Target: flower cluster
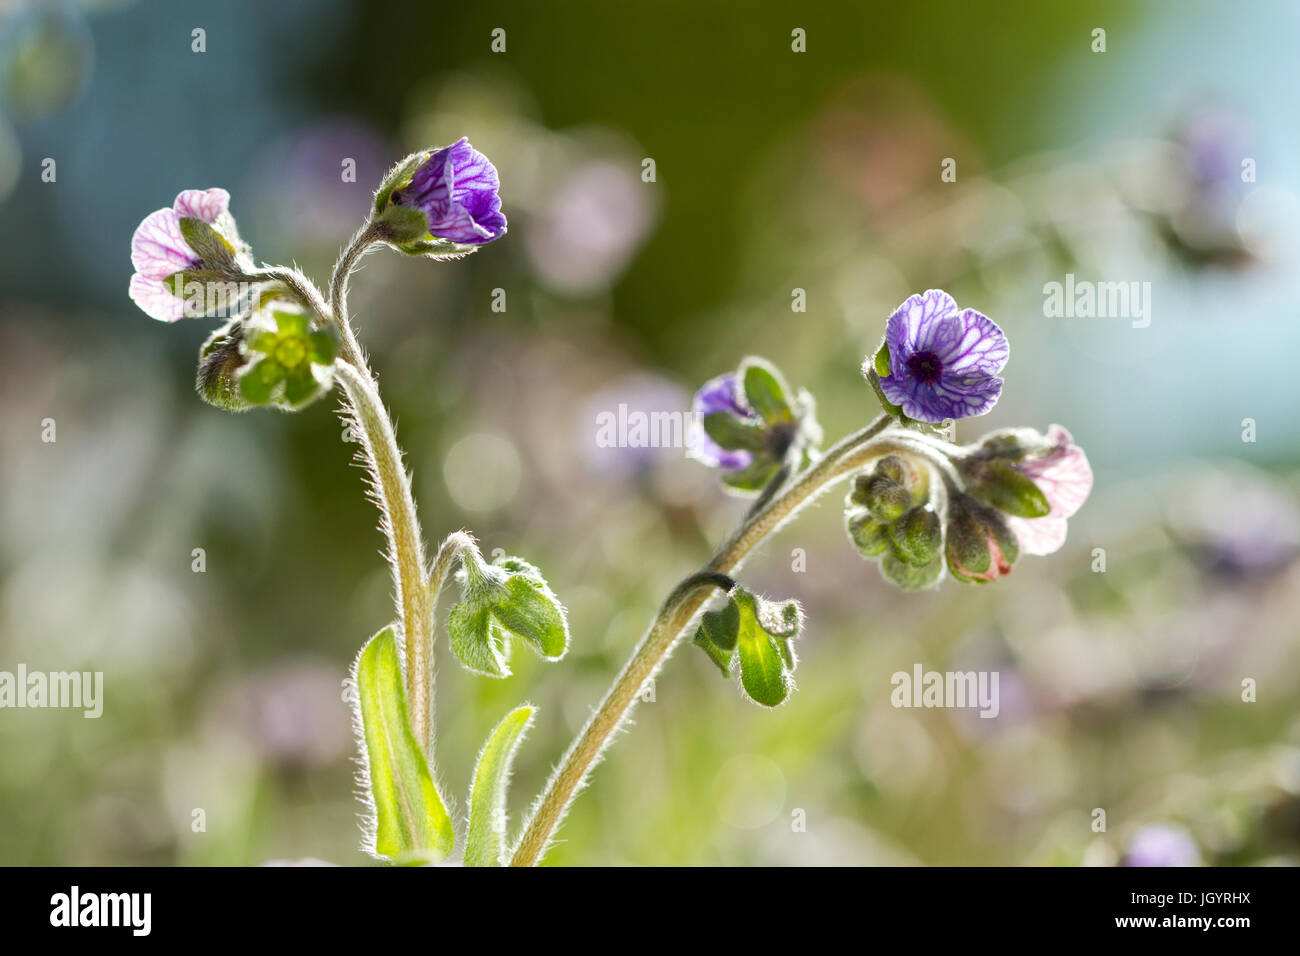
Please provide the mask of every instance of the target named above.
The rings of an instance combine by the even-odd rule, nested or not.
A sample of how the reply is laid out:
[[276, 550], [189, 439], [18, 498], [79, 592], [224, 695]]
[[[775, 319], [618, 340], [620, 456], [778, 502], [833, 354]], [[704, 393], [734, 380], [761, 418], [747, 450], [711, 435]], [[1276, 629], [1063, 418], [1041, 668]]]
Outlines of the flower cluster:
[[[1049, 555], [1064, 544], [1068, 522], [1091, 491], [1092, 474], [1086, 455], [1065, 428], [1053, 424], [1045, 435], [1031, 429], [995, 432], [964, 448], [943, 440], [939, 425], [987, 413], [999, 398], [1004, 381], [998, 376], [1010, 356], [1006, 336], [992, 320], [972, 309], [961, 309], [947, 292], [932, 290], [908, 298], [888, 319], [882, 344], [864, 364], [864, 372], [893, 423], [879, 438], [889, 441], [889, 453], [855, 475], [845, 505], [847, 535], [864, 556], [879, 561], [883, 577], [904, 589], [934, 587], [947, 574], [966, 583], [985, 583], [1007, 575], [1021, 554]], [[774, 432], [771, 419], [759, 412], [741, 373], [728, 373], [710, 381], [696, 394], [695, 407], [700, 423], [693, 455], [704, 463], [722, 470], [724, 484], [755, 492], [776, 479], [788, 447], [781, 439], [801, 432], [797, 419], [785, 419], [788, 432]], [[779, 372], [762, 362], [767, 377], [781, 382]]]

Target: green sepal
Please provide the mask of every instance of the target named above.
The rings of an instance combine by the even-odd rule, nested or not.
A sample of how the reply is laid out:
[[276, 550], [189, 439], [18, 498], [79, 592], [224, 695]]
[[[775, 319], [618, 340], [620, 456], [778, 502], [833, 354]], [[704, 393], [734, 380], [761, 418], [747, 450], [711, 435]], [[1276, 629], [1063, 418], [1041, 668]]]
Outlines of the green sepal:
[[352, 674], [356, 689], [356, 711], [363, 744], [368, 789], [374, 809], [372, 853], [399, 863], [435, 863], [447, 857], [454, 845], [454, 828], [435, 785], [423, 751], [412, 731], [408, 717], [401, 663], [395, 630], [391, 624], [373, 637], [358, 655]]
[[787, 388], [778, 371], [771, 364], [760, 358], [751, 357], [744, 360], [740, 367], [742, 387], [748, 406], [770, 427], [793, 424], [794, 419]]
[[433, 240], [429, 231], [429, 221], [427, 215], [420, 209], [397, 205], [390, 205], [375, 215], [374, 224], [385, 241], [399, 248], [408, 243]]
[[537, 709], [526, 704], [510, 712], [492, 732], [480, 753], [475, 768], [469, 799], [469, 819], [464, 864], [470, 867], [490, 867], [504, 865], [506, 849], [505, 833], [508, 784], [514, 758]]
[[990, 461], [979, 465], [967, 486], [971, 493], [1003, 512], [1023, 518], [1037, 518], [1047, 516], [1051, 509], [1048, 499], [1039, 487], [1029, 478], [1013, 467], [1001, 461]]
[[236, 250], [230, 242], [208, 223], [198, 217], [180, 217], [179, 222], [179, 229], [185, 242], [202, 262], [206, 270], [213, 270], [225, 278], [240, 273], [236, 260]]
[[760, 491], [768, 485], [780, 469], [780, 463], [767, 457], [757, 457], [747, 468], [723, 473], [722, 478], [723, 483], [733, 489], [745, 492]]
[[712, 441], [725, 450], [744, 450], [754, 452], [762, 451], [766, 447], [768, 434], [765, 428], [757, 424], [744, 422], [731, 413], [720, 411], [704, 416], [702, 420], [703, 429]]
[[409, 155], [395, 164], [385, 176], [376, 194], [373, 210], [375, 214], [381, 213], [388, 207], [393, 192], [408, 185], [419, 168], [432, 157], [431, 150], [421, 150]]
[[882, 339], [881, 345], [875, 354], [873, 361], [873, 368], [878, 377], [883, 379], [890, 375], [890, 352], [887, 342]]
[[239, 376], [239, 388], [242, 398], [252, 405], [265, 405], [270, 403], [273, 391], [284, 379], [285, 372], [283, 366], [269, 358], [263, 358], [244, 367]]

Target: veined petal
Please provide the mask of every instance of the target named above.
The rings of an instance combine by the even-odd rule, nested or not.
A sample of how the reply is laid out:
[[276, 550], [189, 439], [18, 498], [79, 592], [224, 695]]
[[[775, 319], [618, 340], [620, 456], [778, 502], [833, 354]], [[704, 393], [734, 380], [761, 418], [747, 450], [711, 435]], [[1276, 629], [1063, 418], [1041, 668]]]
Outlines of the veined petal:
[[132, 275], [129, 288], [130, 298], [149, 316], [160, 321], [173, 322], [185, 317], [185, 301], [172, 294], [161, 279], [153, 279], [137, 273]]
[[885, 338], [890, 347], [891, 358], [896, 358], [904, 352], [909, 353], [917, 350], [922, 336], [930, 324], [945, 316], [956, 314], [958, 307], [954, 299], [944, 291], [931, 289], [922, 294], [914, 294], [898, 307], [888, 320]]
[[1072, 517], [1087, 499], [1093, 483], [1093, 474], [1085, 452], [1073, 443], [1072, 437], [1066, 428], [1055, 424], [1050, 426], [1047, 437], [1053, 444], [1051, 449], [1042, 456], [1026, 458], [1016, 465], [1017, 469], [1035, 482], [1047, 498], [1051, 508], [1049, 517], [1062, 519]]
[[198, 218], [210, 224], [214, 224], [224, 214], [228, 212], [230, 196], [227, 190], [217, 187], [204, 190], [185, 190], [178, 194], [174, 203], [173, 210], [177, 217], [187, 217]]
[[1040, 556], [1052, 554], [1060, 549], [1066, 539], [1068, 529], [1066, 519], [1050, 515], [1042, 518], [1028, 519], [1008, 515], [1006, 521], [1019, 542], [1022, 552]]
[[179, 225], [179, 218], [172, 209], [161, 209], [152, 213], [143, 220], [133, 235], [132, 244], [132, 263], [137, 273], [146, 278], [161, 280], [179, 271], [197, 266], [199, 261], [182, 237]]

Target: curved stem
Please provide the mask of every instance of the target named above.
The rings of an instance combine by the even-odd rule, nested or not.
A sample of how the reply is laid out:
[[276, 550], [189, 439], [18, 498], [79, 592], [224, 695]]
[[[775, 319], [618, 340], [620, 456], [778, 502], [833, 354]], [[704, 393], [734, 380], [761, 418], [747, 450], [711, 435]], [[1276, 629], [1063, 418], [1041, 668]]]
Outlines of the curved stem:
[[421, 529], [418, 522], [409, 476], [404, 466], [391, 421], [369, 375], [341, 358], [335, 361], [335, 371], [345, 387], [354, 418], [359, 426], [368, 463], [381, 510], [383, 530], [389, 542], [389, 562], [393, 569], [397, 603], [401, 617], [406, 663], [407, 696], [413, 733], [426, 753], [430, 745], [432, 698], [432, 600], [426, 578], [426, 566]]
[[331, 277], [329, 293], [330, 315], [340, 339], [341, 352], [347, 361], [373, 379], [350, 323], [347, 306], [347, 294], [350, 277], [359, 261], [378, 242], [378, 230], [374, 223], [368, 221], [352, 238], [336, 263]]
[[531, 866], [538, 862], [589, 773], [614, 734], [630, 712], [645, 681], [653, 676], [716, 588], [721, 586], [761, 541], [782, 526], [832, 484], [877, 457], [892, 452], [909, 450], [905, 442], [881, 435], [894, 419], [884, 414], [871, 424], [837, 443], [797, 481], [745, 519], [703, 570], [683, 581], [663, 605], [642, 640], [558, 766], [530, 814], [519, 843], [511, 859], [510, 866]]

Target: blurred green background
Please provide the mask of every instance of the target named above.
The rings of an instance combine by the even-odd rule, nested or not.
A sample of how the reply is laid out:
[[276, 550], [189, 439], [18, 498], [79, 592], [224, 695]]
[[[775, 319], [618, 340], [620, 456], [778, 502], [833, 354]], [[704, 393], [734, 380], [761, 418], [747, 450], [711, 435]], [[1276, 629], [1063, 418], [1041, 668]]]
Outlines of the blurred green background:
[[[715, 864], [1293, 862], [1300, 856], [1300, 565], [1300, 402], [1296, 194], [1300, 175], [1293, 49], [1300, 13], [1292, 3], [818, 3], [497, 4], [0, 1], [0, 669], [104, 671], [106, 703], [98, 721], [67, 710], [0, 710], [0, 864], [248, 864], [303, 857], [359, 865], [352, 741], [340, 684], [359, 645], [392, 616], [376, 518], [330, 402], [296, 415], [224, 415], [192, 394], [194, 359], [213, 322], [153, 323], [126, 299], [131, 231], [183, 188], [228, 187], [242, 234], [264, 262], [296, 262], [322, 282], [387, 165], [410, 150], [467, 136], [499, 165], [510, 235], [460, 264], [371, 256], [353, 284], [353, 315], [397, 420], [429, 537], [468, 526], [484, 544], [534, 559], [570, 608], [574, 645], [558, 665], [516, 653], [514, 677], [497, 683], [462, 672], [439, 641], [438, 773], [462, 806], [477, 747], [504, 712], [527, 698], [542, 708], [512, 784], [516, 820], [674, 582], [702, 563], [745, 508], [679, 449], [598, 448], [600, 411], [685, 411], [697, 384], [757, 352], [816, 394], [829, 439], [862, 425], [876, 410], [857, 367], [909, 293], [939, 286], [1000, 322], [1013, 344], [1003, 399], [987, 418], [960, 426], [963, 441], [996, 426], [1066, 424], [1091, 456], [1097, 484], [1059, 555], [1026, 559], [998, 586], [907, 595], [885, 586], [844, 537], [837, 492], [767, 544], [744, 571], [750, 587], [803, 600], [810, 614], [793, 700], [772, 714], [746, 703], [697, 650], [681, 647], [577, 804], [550, 863]], [[915, 666], [1000, 672], [1001, 714], [891, 708], [889, 675]], [[1078, 279], [1152, 282], [1151, 324], [1043, 316], [1043, 283]], [[807, 53], [791, 52], [792, 29], [806, 30]], [[957, 182], [940, 182], [943, 159], [956, 159]]]

